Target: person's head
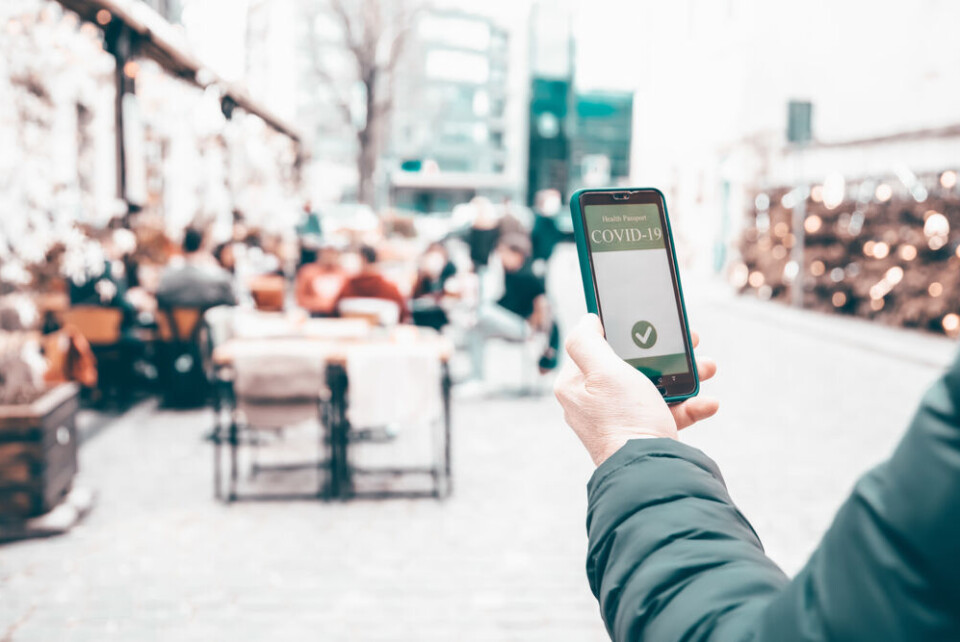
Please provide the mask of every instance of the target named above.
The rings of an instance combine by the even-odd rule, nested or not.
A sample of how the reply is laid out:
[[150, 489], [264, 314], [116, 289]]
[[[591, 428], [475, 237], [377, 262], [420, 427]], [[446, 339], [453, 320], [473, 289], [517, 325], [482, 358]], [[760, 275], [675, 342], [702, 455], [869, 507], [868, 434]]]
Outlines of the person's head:
[[448, 253], [444, 245], [438, 242], [433, 242], [427, 248], [420, 260], [420, 271], [433, 277], [437, 277], [441, 274], [449, 259]]
[[498, 247], [498, 253], [500, 257], [502, 265], [507, 272], [515, 272], [520, 270], [526, 263], [530, 256], [532, 251], [532, 247], [530, 239], [526, 236], [522, 234], [509, 234], [502, 239]]
[[185, 255], [190, 255], [198, 253], [203, 248], [204, 240], [204, 235], [201, 229], [194, 227], [190, 227], [185, 230], [182, 243], [182, 249]]
[[313, 209], [312, 202], [308, 199], [304, 201], [303, 206], [303, 211], [308, 214], [313, 212]]
[[322, 268], [329, 270], [340, 269], [341, 253], [336, 247], [330, 246], [323, 246], [318, 250], [317, 262]]
[[213, 253], [220, 266], [232, 273], [236, 264], [236, 258], [234, 253], [233, 244], [230, 242], [225, 242], [217, 246]]
[[365, 270], [373, 267], [376, 265], [378, 258], [376, 249], [368, 245], [364, 245], [359, 248], [358, 254], [359, 254], [361, 261], [361, 268]]

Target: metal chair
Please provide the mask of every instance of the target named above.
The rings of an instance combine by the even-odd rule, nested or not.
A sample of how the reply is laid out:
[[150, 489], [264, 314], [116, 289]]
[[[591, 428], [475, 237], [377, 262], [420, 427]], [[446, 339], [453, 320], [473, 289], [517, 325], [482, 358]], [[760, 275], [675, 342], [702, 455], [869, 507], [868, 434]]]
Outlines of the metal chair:
[[[279, 431], [290, 426], [314, 420], [318, 425], [318, 457], [311, 462], [268, 466], [262, 466], [255, 462], [252, 469], [253, 476], [263, 470], [286, 471], [323, 468], [327, 465], [324, 412], [329, 394], [326, 383], [326, 368], [323, 356], [302, 341], [266, 340], [238, 344], [235, 348], [231, 373], [221, 377], [231, 384], [232, 392], [230, 419], [225, 436], [220, 421], [214, 431], [215, 457], [215, 496], [221, 498], [220, 446], [225, 441], [230, 447], [229, 485], [226, 500], [233, 501], [240, 498], [237, 491], [239, 475], [239, 451], [242, 444], [258, 447], [263, 433]], [[286, 498], [323, 496], [326, 484], [322, 482], [312, 494], [263, 496], [251, 495], [245, 498]]]

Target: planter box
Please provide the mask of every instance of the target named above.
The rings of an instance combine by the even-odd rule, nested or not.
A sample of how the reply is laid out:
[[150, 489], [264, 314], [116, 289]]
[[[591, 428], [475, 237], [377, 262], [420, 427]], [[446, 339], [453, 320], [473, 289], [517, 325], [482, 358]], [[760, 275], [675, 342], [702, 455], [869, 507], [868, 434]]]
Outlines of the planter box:
[[17, 520], [42, 514], [52, 509], [70, 489], [77, 470], [77, 436], [75, 420], [78, 404], [79, 387], [72, 382], [53, 387], [30, 404], [0, 406], [0, 520]]

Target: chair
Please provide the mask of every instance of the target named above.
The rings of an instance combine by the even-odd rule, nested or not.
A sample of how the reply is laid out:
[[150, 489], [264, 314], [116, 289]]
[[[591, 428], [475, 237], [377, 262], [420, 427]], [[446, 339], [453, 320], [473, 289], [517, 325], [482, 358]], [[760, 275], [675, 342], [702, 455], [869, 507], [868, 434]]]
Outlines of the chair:
[[158, 310], [156, 317], [158, 342], [157, 351], [161, 375], [163, 402], [164, 406], [174, 408], [193, 408], [205, 405], [210, 400], [212, 389], [212, 374], [211, 366], [212, 344], [210, 328], [204, 321], [205, 309], [198, 307], [166, 307]]
[[[422, 344], [385, 344], [353, 347], [346, 367], [347, 395], [345, 413], [348, 429], [346, 434], [350, 455], [346, 463], [347, 479], [342, 482], [348, 494], [379, 497], [398, 496], [418, 497], [422, 496], [445, 497], [450, 493], [450, 443], [448, 405], [448, 374], [438, 354], [432, 349], [424, 350]], [[353, 479], [360, 475], [368, 479], [425, 477], [433, 483], [430, 490], [404, 482], [400, 489], [353, 490]]]
[[121, 335], [121, 326], [123, 319], [123, 310], [116, 308], [88, 305], [77, 305], [69, 308], [62, 312], [63, 325], [71, 325], [76, 328], [93, 347], [99, 347], [112, 346], [119, 343]]
[[249, 288], [256, 307], [259, 311], [272, 312], [278, 312], [284, 309], [286, 293], [286, 282], [283, 276], [275, 275], [261, 275], [252, 278], [249, 283]]
[[400, 318], [400, 306], [393, 301], [384, 299], [361, 297], [342, 298], [338, 306], [338, 311], [341, 317], [348, 318], [358, 318], [367, 320], [371, 325], [390, 326], [398, 325]]
[[[259, 445], [259, 438], [254, 434], [280, 430], [286, 427], [312, 421], [322, 424], [321, 412], [324, 400], [328, 398], [325, 363], [322, 349], [307, 342], [275, 339], [237, 343], [233, 355], [232, 373], [234, 406], [226, 440], [230, 446], [230, 463], [228, 501], [238, 500], [237, 487], [239, 472], [239, 449], [242, 444]], [[255, 462], [252, 471], [254, 475], [263, 470], [300, 470], [306, 468], [318, 469], [324, 466], [323, 454], [325, 443], [322, 429], [318, 442], [322, 455], [310, 463], [279, 466], [261, 466]], [[220, 498], [220, 445], [225, 439], [218, 428], [214, 433], [215, 453], [215, 495]], [[322, 486], [312, 497], [322, 493]]]
[[94, 392], [98, 401], [109, 399], [122, 405], [128, 402], [132, 395], [134, 355], [130, 346], [122, 340], [123, 309], [90, 305], [74, 305], [60, 313], [62, 325], [74, 327], [89, 343], [97, 363], [97, 386]]

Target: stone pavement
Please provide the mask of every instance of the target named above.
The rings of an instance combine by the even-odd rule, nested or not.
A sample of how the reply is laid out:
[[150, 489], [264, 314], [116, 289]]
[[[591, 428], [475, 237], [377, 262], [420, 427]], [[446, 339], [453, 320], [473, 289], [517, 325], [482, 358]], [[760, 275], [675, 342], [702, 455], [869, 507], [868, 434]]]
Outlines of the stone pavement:
[[[0, 547], [0, 641], [90, 640], [606, 640], [584, 573], [584, 486], [592, 468], [550, 395], [532, 399], [457, 399], [454, 409], [455, 494], [448, 501], [415, 500], [217, 504], [211, 497], [211, 446], [201, 439], [211, 420], [205, 412], [173, 413], [141, 407], [83, 446], [81, 483], [100, 492], [100, 503], [83, 525], [64, 537]], [[889, 453], [910, 415], [916, 399], [955, 347], [946, 340], [734, 298], [710, 279], [687, 279], [691, 322], [704, 336], [702, 350], [720, 361], [720, 374], [702, 392], [722, 398], [720, 415], [682, 436], [718, 460], [734, 497], [756, 528], [772, 557], [791, 573], [800, 568], [858, 475]], [[562, 248], [550, 282], [568, 323], [581, 312], [578, 277], [569, 248]]]

